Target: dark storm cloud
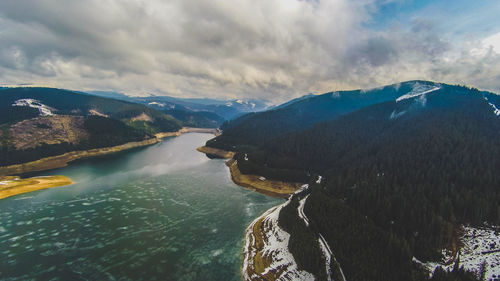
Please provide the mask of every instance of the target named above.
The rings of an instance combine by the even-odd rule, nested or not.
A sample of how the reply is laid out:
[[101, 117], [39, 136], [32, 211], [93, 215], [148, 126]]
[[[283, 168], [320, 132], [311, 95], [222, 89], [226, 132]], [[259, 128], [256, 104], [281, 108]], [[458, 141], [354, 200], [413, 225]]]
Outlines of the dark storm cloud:
[[479, 39], [457, 41], [438, 30], [435, 21], [415, 18], [410, 26], [394, 26], [381, 30], [373, 30], [366, 26], [379, 3], [388, 1], [365, 0], [361, 1], [335, 0], [325, 1], [271, 0], [238, 0], [232, 1], [210, 0], [121, 0], [93, 0], [73, 1], [51, 0], [20, 0], [16, 1], [0, 1], [0, 78], [3, 83], [39, 83], [84, 90], [89, 89], [117, 90], [132, 94], [156, 93], [183, 96], [251, 96], [272, 99], [286, 99], [304, 93], [346, 88], [365, 87], [417, 78], [466, 83], [493, 89], [500, 89], [495, 79], [499, 74], [499, 55], [495, 52], [488, 52]]

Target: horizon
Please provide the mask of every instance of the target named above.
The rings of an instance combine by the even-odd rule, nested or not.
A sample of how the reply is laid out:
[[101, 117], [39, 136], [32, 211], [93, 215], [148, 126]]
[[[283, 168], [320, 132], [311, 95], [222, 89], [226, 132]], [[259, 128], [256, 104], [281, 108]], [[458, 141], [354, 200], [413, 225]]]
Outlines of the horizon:
[[367, 0], [354, 2], [345, 0], [319, 1], [280, 0], [266, 1], [241, 0], [229, 4], [222, 1], [84, 1], [61, 5], [59, 0], [37, 1], [0, 2], [0, 22], [4, 23], [0, 31], [0, 81], [10, 85], [31, 84], [49, 87], [82, 91], [109, 91], [134, 96], [156, 95], [183, 98], [244, 99], [265, 99], [273, 102], [289, 100], [310, 93], [316, 94], [342, 90], [368, 89], [413, 80], [430, 80], [442, 83], [466, 85], [493, 92], [500, 92], [500, 20], [496, 16], [500, 11], [500, 3], [492, 0], [475, 3], [464, 1]]
[[287, 99], [277, 100], [272, 101], [264, 98], [242, 97], [244, 98], [232, 98], [200, 96], [196, 97], [189, 97], [162, 95], [156, 95], [152, 93], [147, 95], [131, 95], [126, 93], [102, 90], [97, 89], [84, 91], [73, 89], [61, 88], [44, 85], [23, 84], [19, 85], [4, 85], [0, 84], [0, 87], [9, 89], [22, 88], [45, 88], [69, 91], [77, 94], [82, 93], [98, 96], [105, 98], [114, 98], [100, 95], [97, 93], [106, 93], [120, 95], [133, 98], [160, 97], [166, 97], [175, 99], [194, 100], [211, 100], [219, 102], [236, 101], [249, 101], [253, 100], [265, 103], [268, 107], [277, 106], [290, 102], [296, 98], [299, 98], [309, 96], [318, 96], [338, 92], [358, 91], [365, 92], [376, 90], [386, 87], [394, 87], [398, 88], [402, 83], [421, 82], [427, 82], [437, 84], [443, 84], [476, 89], [482, 92], [488, 92], [495, 95], [500, 95], [500, 93], [479, 88], [465, 84], [453, 84], [427, 80], [416, 79], [414, 80], [408, 80], [390, 84], [380, 85], [369, 88], [363, 88], [340, 90], [325, 92], [315, 92], [305, 93], [301, 95]]

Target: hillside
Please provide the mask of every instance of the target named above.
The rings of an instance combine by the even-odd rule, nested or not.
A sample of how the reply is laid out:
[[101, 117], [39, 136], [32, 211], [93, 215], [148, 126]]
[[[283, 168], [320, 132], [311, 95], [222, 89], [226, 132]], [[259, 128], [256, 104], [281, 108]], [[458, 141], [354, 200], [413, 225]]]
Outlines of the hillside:
[[48, 88], [10, 88], [0, 91], [0, 166], [16, 164], [65, 153], [70, 151], [113, 146], [151, 138], [155, 133], [178, 131], [182, 126], [182, 122], [168, 115], [143, 105], [63, 90]]
[[[149, 125], [155, 130], [160, 131], [173, 131], [177, 130], [181, 127], [181, 123], [174, 118], [158, 111], [139, 104], [118, 100], [99, 97], [81, 93], [76, 93], [71, 91], [51, 88], [11, 88], [0, 91], [0, 111], [10, 111], [3, 119], [0, 119], [0, 124], [17, 120], [25, 119], [25, 117], [32, 117], [37, 116], [36, 112], [37, 102], [43, 105], [47, 108], [45, 115], [55, 114], [62, 115], [77, 115], [81, 116], [94, 115], [109, 117], [120, 120], [125, 121], [129, 120], [144, 113], [149, 116], [152, 120]], [[18, 101], [19, 106], [11, 106]], [[26, 108], [33, 108], [28, 110]]]
[[[439, 262], [442, 258], [449, 261], [448, 266], [458, 263], [468, 270], [479, 270], [481, 261], [488, 257], [478, 252], [477, 257], [461, 256], [463, 263], [459, 263], [458, 250], [466, 243], [465, 229], [470, 226], [477, 231], [486, 227], [496, 232], [500, 223], [500, 210], [497, 203], [500, 199], [500, 178], [497, 171], [500, 167], [500, 136], [499, 96], [466, 87], [420, 82], [404, 82], [399, 89], [389, 92], [387, 87], [382, 88], [380, 101], [348, 113], [334, 113], [332, 120], [316, 124], [308, 129], [291, 131], [290, 127], [282, 131], [289, 132], [262, 137], [261, 146], [234, 143], [242, 152], [234, 155], [243, 174], [264, 175], [267, 179], [309, 182], [309, 188], [293, 196], [289, 205], [280, 212], [280, 225], [292, 235], [289, 247], [300, 268], [319, 276], [324, 274], [325, 267], [311, 256], [323, 256], [312, 246], [321, 234], [332, 250], [347, 280], [427, 280], [425, 270], [435, 270], [430, 261]], [[283, 108], [293, 112], [309, 112], [312, 101], [302, 100]], [[476, 280], [472, 274], [456, 269], [454, 279], [439, 280]], [[237, 126], [250, 128], [259, 126], [261, 118], [249, 118]], [[497, 254], [488, 259], [492, 268], [497, 268], [500, 258]], [[363, 104], [369, 104], [377, 99], [365, 97]], [[283, 114], [272, 111], [254, 116]], [[361, 92], [353, 92], [353, 99], [360, 97]], [[347, 97], [339, 103], [348, 107]], [[491, 243], [492, 251], [499, 248]], [[230, 128], [222, 134], [233, 133]], [[305, 227], [304, 216], [308, 222]]]
[[[152, 95], [147, 97], [132, 97], [121, 93], [101, 91], [91, 91], [90, 94], [103, 97], [110, 98], [132, 102], [146, 105], [160, 111], [176, 110], [172, 113], [175, 114], [181, 112], [182, 115], [189, 114], [196, 119], [198, 113], [204, 113], [204, 118], [211, 117], [211, 125], [213, 120], [218, 122], [217, 126], [221, 125], [223, 121], [235, 118], [249, 112], [257, 112], [265, 110], [268, 106], [268, 101], [256, 99], [235, 99], [229, 100], [205, 98], [179, 98], [168, 96], [156, 96]], [[206, 114], [211, 112], [211, 116]], [[177, 118], [178, 116], [172, 115]]]
[[148, 97], [136, 97], [132, 99], [136, 102], [152, 106], [157, 109], [174, 109], [198, 112], [211, 112], [221, 117], [226, 120], [230, 120], [249, 112], [256, 112], [264, 110], [268, 107], [266, 101], [251, 99], [237, 99], [229, 100], [207, 99], [209, 98], [201, 99], [190, 98], [185, 99], [166, 96], [152, 96]]
[[207, 128], [217, 128], [226, 120], [220, 116], [215, 113], [206, 111], [194, 111], [178, 109], [168, 109], [163, 111], [164, 113], [169, 115], [183, 122], [183, 125], [188, 127]]
[[438, 86], [436, 83], [425, 81], [410, 81], [402, 83], [369, 90], [362, 90], [331, 92], [316, 96], [310, 95], [282, 105], [275, 109], [263, 112], [255, 113], [251, 113], [225, 123], [221, 127], [225, 133], [207, 144], [211, 146], [224, 149], [238, 149], [238, 146], [258, 146], [273, 138], [286, 133], [295, 131], [305, 129], [317, 123], [335, 119], [340, 116], [370, 105], [393, 100], [413, 90], [420, 91], [428, 90]]

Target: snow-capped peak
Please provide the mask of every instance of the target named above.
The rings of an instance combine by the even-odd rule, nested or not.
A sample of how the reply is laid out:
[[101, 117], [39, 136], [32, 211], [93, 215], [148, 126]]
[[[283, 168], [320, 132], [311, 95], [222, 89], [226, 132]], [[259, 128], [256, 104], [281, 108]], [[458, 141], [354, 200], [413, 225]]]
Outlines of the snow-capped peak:
[[417, 82], [413, 87], [411, 91], [406, 94], [401, 96], [396, 99], [396, 103], [402, 100], [409, 99], [415, 97], [424, 95], [437, 90], [441, 89], [441, 87], [432, 85], [421, 84]]

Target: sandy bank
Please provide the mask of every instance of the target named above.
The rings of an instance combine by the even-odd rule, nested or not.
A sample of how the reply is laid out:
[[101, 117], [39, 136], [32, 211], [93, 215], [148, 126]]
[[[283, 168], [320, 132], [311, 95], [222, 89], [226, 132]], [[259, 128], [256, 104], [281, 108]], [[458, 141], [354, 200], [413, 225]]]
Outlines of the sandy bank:
[[215, 148], [204, 146], [197, 148], [197, 151], [204, 153], [214, 158], [216, 158], [231, 159], [234, 155], [235, 153], [231, 151], [227, 151]]
[[255, 175], [247, 175], [240, 172], [237, 162], [234, 158], [235, 152], [223, 150], [205, 146], [197, 148], [198, 151], [206, 154], [212, 158], [218, 158], [229, 159], [226, 163], [230, 170], [232, 180], [236, 184], [267, 195], [275, 197], [286, 198], [297, 190], [300, 189], [303, 183], [287, 182], [281, 181], [269, 180], [261, 176]]
[[269, 180], [257, 175], [250, 175], [242, 174], [238, 167], [236, 160], [231, 159], [227, 163], [231, 172], [231, 176], [234, 182], [239, 185], [273, 197], [288, 198], [290, 194], [294, 193], [296, 190], [300, 189], [303, 183], [287, 182], [281, 181]]
[[21, 179], [17, 177], [0, 177], [0, 199], [3, 199], [12, 196], [29, 192], [51, 188], [69, 185], [73, 184], [72, 180], [66, 176], [59, 176], [36, 177], [31, 178]]

